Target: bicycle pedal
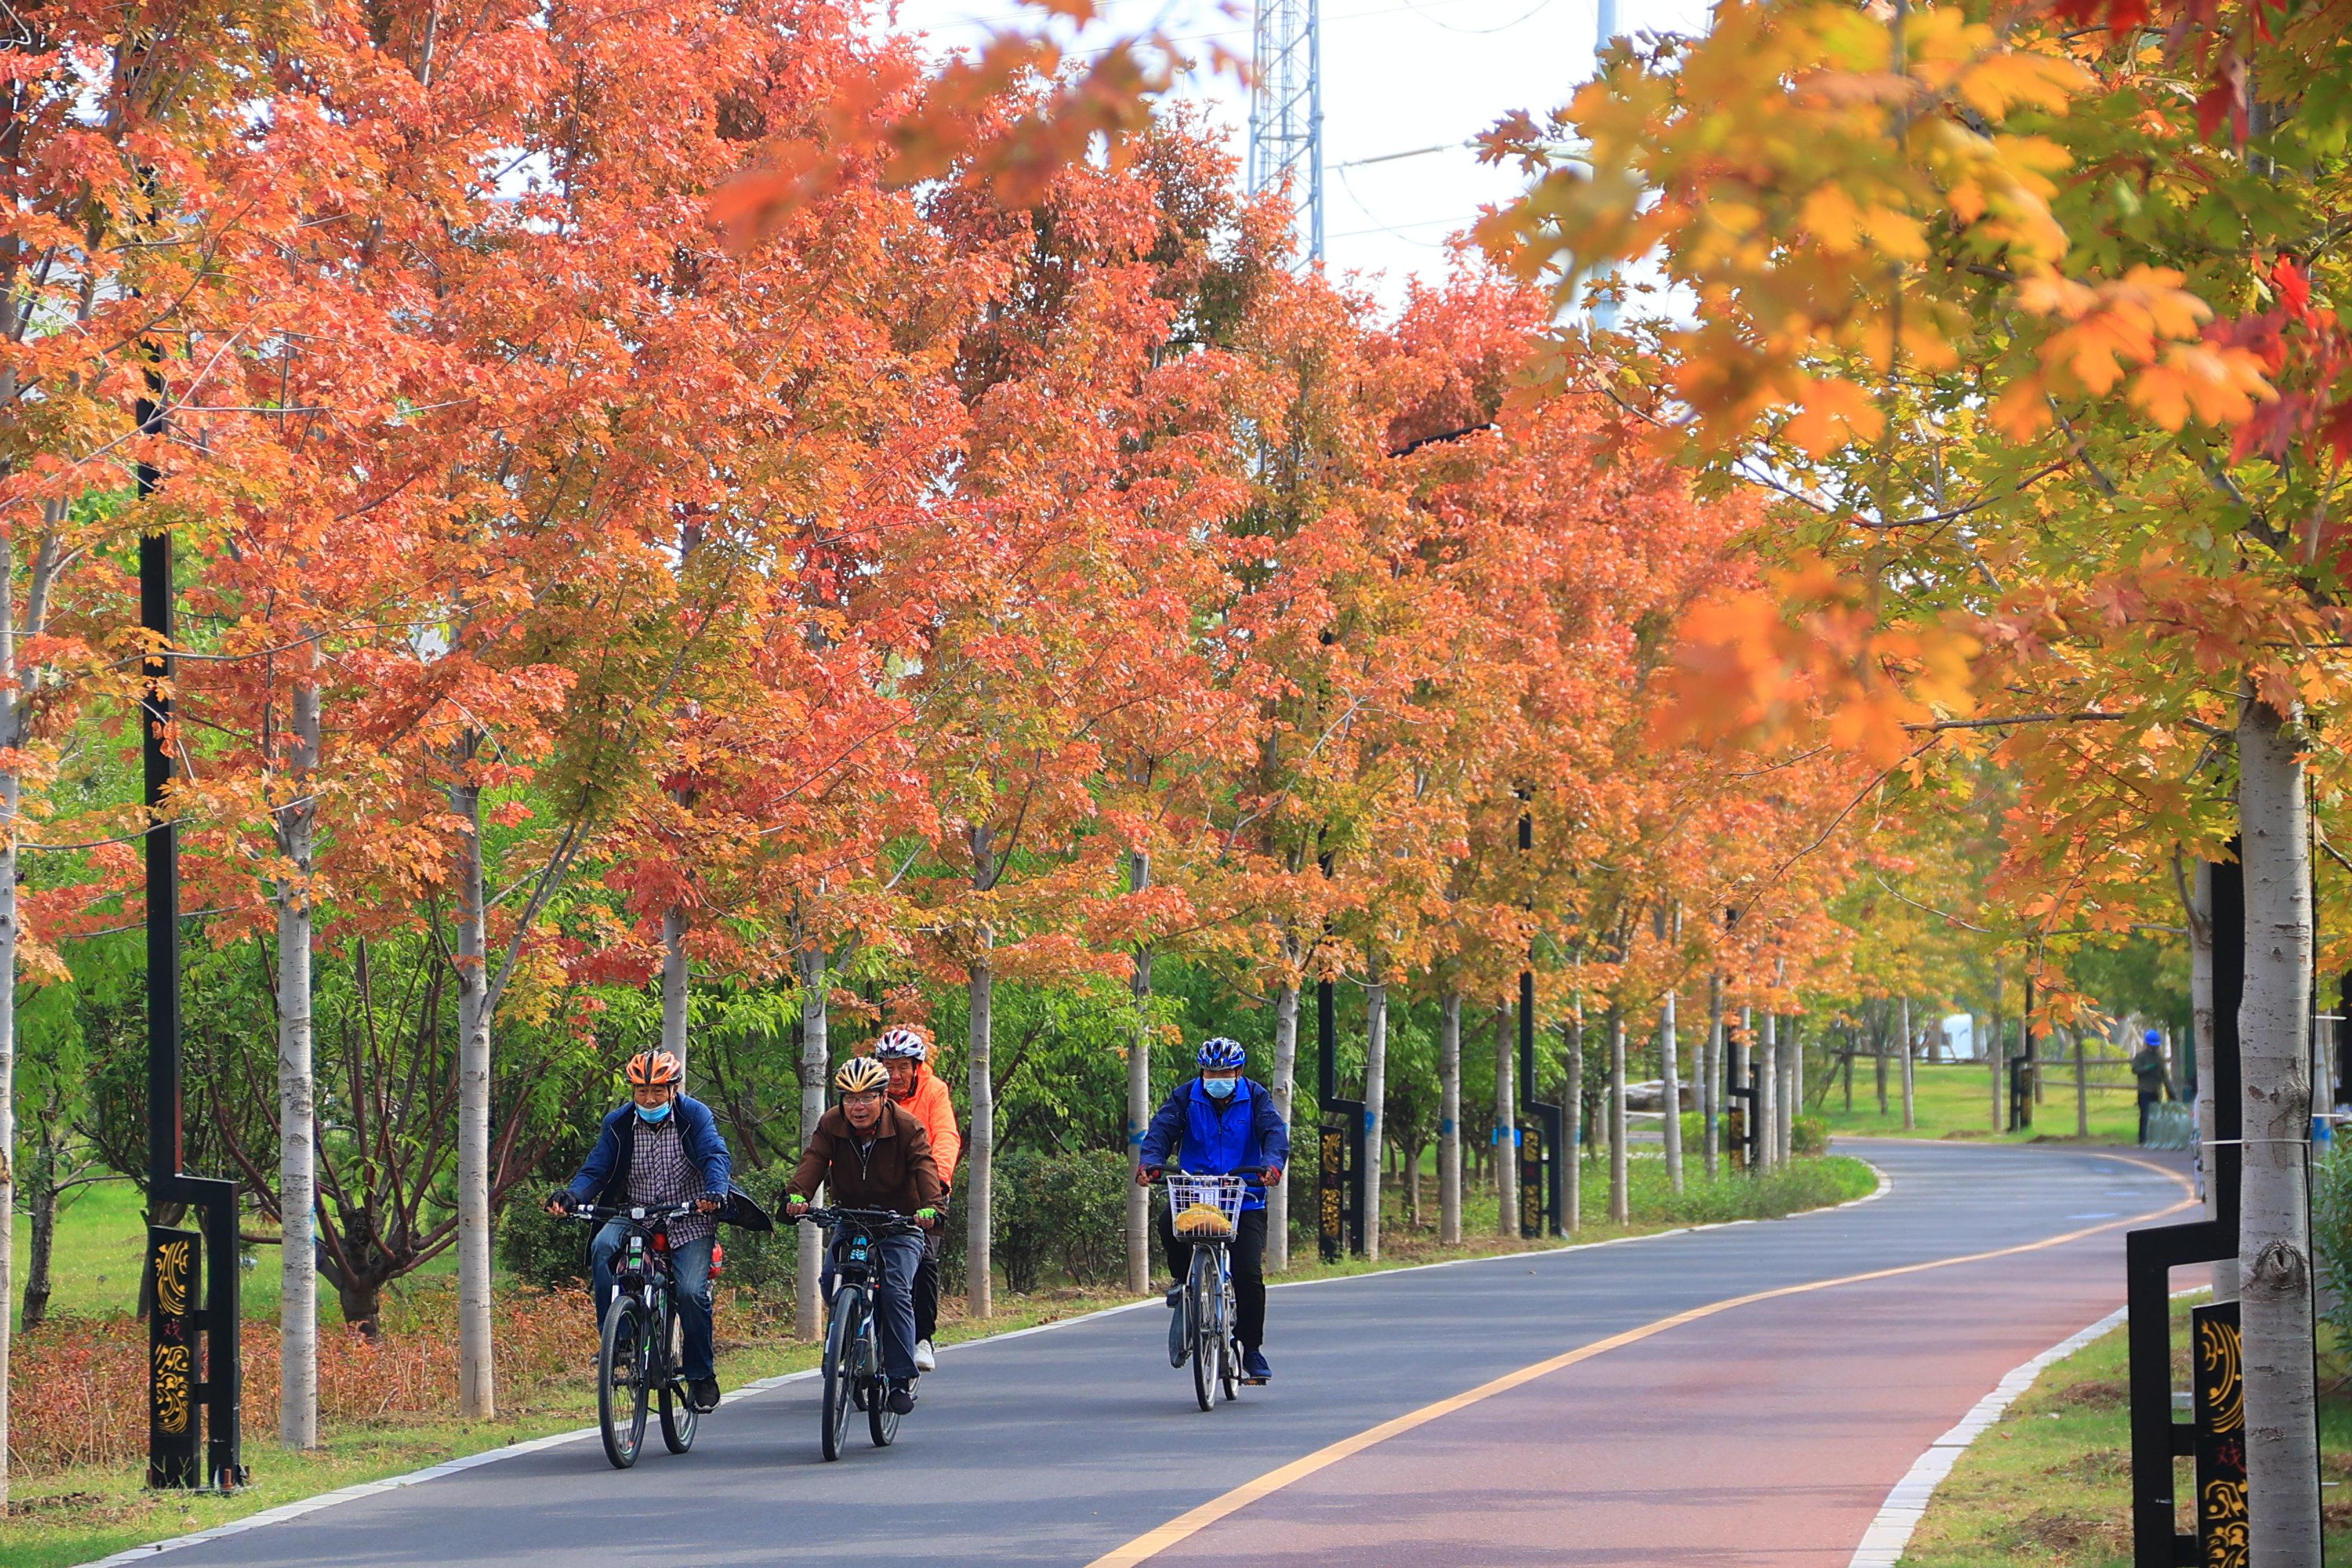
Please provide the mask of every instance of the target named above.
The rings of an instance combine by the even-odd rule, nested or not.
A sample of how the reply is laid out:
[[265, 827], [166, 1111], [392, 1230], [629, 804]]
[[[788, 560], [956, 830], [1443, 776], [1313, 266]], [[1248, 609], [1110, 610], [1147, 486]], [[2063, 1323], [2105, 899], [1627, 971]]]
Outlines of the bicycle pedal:
[[1237, 1380], [1238, 1384], [1244, 1386], [1263, 1386], [1267, 1385], [1270, 1380], [1265, 1377], [1243, 1376]]

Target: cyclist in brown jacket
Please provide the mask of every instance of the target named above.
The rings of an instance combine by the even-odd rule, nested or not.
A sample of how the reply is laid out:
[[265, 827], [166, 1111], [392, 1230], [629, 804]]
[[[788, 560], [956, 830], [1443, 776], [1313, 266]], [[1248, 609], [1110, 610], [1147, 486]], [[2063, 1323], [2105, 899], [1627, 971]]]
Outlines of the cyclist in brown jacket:
[[[835, 1207], [887, 1210], [910, 1216], [925, 1231], [937, 1225], [946, 1194], [921, 1121], [887, 1100], [887, 1070], [872, 1058], [856, 1058], [844, 1064], [834, 1079], [843, 1100], [819, 1120], [785, 1195], [785, 1213], [792, 1219], [802, 1216], [821, 1183], [826, 1184]], [[912, 1409], [917, 1374], [911, 1285], [921, 1258], [922, 1241], [914, 1236], [877, 1237], [877, 1310], [890, 1409], [902, 1415]]]

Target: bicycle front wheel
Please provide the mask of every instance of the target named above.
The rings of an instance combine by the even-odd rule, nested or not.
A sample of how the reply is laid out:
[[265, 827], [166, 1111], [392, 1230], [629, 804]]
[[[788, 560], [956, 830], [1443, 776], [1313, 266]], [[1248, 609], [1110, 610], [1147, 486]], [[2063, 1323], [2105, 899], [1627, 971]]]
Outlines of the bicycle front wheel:
[[659, 1425], [666, 1447], [674, 1454], [683, 1454], [691, 1449], [699, 1420], [680, 1372], [683, 1364], [683, 1321], [673, 1307], [668, 1315], [668, 1356], [658, 1402]]
[[821, 1436], [823, 1457], [827, 1462], [839, 1458], [844, 1449], [856, 1375], [856, 1348], [866, 1313], [862, 1291], [853, 1286], [844, 1286], [835, 1296], [823, 1366], [824, 1398]]
[[1190, 1321], [1192, 1376], [1199, 1408], [1205, 1413], [1213, 1408], [1223, 1358], [1223, 1338], [1216, 1310], [1214, 1266], [1211, 1248], [1196, 1246], [1187, 1287], [1185, 1312]]
[[650, 1347], [645, 1307], [635, 1297], [617, 1296], [605, 1316], [598, 1364], [598, 1408], [602, 1440], [608, 1461], [616, 1468], [631, 1468], [639, 1455], [647, 1413]]

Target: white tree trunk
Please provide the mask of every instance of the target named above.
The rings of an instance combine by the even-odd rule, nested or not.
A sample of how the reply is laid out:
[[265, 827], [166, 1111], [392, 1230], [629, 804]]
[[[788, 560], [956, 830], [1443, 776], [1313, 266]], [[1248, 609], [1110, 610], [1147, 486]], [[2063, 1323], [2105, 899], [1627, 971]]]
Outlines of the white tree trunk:
[[[1149, 945], [1138, 945], [1132, 979], [1132, 994], [1138, 1016], [1128, 1056], [1127, 1093], [1127, 1150], [1130, 1168], [1139, 1163], [1141, 1144], [1154, 1110], [1150, 1097], [1150, 1026], [1144, 1013], [1151, 994], [1151, 953]], [[1126, 1243], [1129, 1291], [1140, 1297], [1150, 1290], [1150, 1192], [1130, 1181], [1126, 1184]], [[1150, 869], [1149, 855], [1135, 853], [1130, 856], [1131, 888], [1139, 894], [1149, 889]]]
[[1758, 1164], [1760, 1171], [1770, 1171], [1779, 1163], [1779, 1060], [1777, 1015], [1768, 1010], [1762, 1017], [1758, 1082], [1757, 1117], [1758, 1121]]
[[1776, 1053], [1779, 1079], [1776, 1090], [1775, 1128], [1775, 1165], [1785, 1165], [1792, 1156], [1793, 1127], [1799, 1080], [1797, 1069], [1801, 1049], [1798, 1021], [1793, 1014], [1786, 1019], [1785, 1036]]
[[1441, 998], [1439, 1169], [1439, 1241], [1444, 1245], [1459, 1244], [1461, 1237], [1462, 1169], [1459, 1120], [1462, 995], [1451, 990]]
[[1627, 1074], [1626, 1034], [1622, 1011], [1613, 1004], [1608, 1015], [1610, 1039], [1609, 1138], [1610, 1145], [1610, 1177], [1609, 1211], [1612, 1224], [1630, 1224], [1628, 1125], [1625, 1100]]
[[492, 1024], [488, 992], [486, 901], [479, 788], [468, 779], [449, 787], [450, 804], [461, 825], [455, 870], [457, 883], [456, 959], [459, 991], [457, 1236], [458, 1270], [459, 1414], [466, 1420], [488, 1420], [496, 1415], [492, 1327], [489, 1139], [488, 1135]]
[[1584, 1127], [1582, 1086], [1585, 1068], [1584, 1025], [1580, 1000], [1570, 1021], [1567, 1079], [1562, 1098], [1564, 1159], [1561, 1227], [1571, 1237], [1580, 1231], [1581, 1180], [1584, 1150], [1590, 1131]]
[[1719, 1170], [1721, 1119], [1726, 1073], [1725, 1052], [1725, 1020], [1720, 973], [1709, 977], [1709, 1022], [1701, 1088], [1705, 1170], [1710, 1179], [1717, 1175]]
[[1498, 1205], [1498, 1233], [1507, 1237], [1516, 1237], [1519, 1231], [1517, 1177], [1517, 1151], [1514, 1133], [1517, 1101], [1514, 1085], [1515, 1060], [1511, 1036], [1512, 1010], [1499, 1007], [1496, 1015], [1495, 1159]]
[[1680, 1079], [1677, 1058], [1676, 1017], [1677, 997], [1670, 989], [1664, 1000], [1660, 1026], [1664, 1160], [1670, 1188], [1676, 1194], [1684, 1190], [1682, 1129], [1680, 1119]]
[[992, 1316], [992, 1220], [993, 1110], [991, 1051], [993, 974], [989, 937], [983, 932], [980, 955], [971, 968], [969, 985], [968, 1089], [971, 1125], [965, 1152], [969, 1163], [967, 1273], [968, 1277], [968, 1316], [980, 1321]]
[[[1294, 1142], [1291, 1157], [1294, 1167], [1302, 1150], [1292, 1118], [1294, 1097], [1300, 992], [1297, 984], [1286, 984], [1276, 990], [1276, 1006], [1274, 1080], [1270, 1086], [1277, 1111], [1286, 1127], [1291, 1127]], [[1288, 1267], [1289, 1230], [1288, 1202], [1290, 1177], [1286, 1170], [1285, 1179], [1268, 1193], [1268, 1227], [1265, 1268], [1277, 1273]]]
[[[809, 940], [795, 957], [803, 993], [800, 1010], [801, 1039], [801, 1073], [800, 1137], [804, 1148], [825, 1111], [830, 1068], [828, 952], [821, 943]], [[821, 1293], [824, 1231], [814, 1221], [799, 1221], [795, 1280], [796, 1330], [803, 1340], [815, 1341], [823, 1337], [824, 1307]], [[817, 1194], [799, 1194], [814, 1200]]]
[[1902, 1124], [1905, 1130], [1913, 1130], [1916, 1128], [1916, 1110], [1914, 1047], [1910, 1010], [1910, 999], [1906, 994], [1902, 1003], [1902, 1020], [1904, 1035], [1904, 1052], [1901, 1066]]
[[313, 894], [310, 884], [317, 812], [313, 796], [320, 757], [320, 688], [306, 679], [291, 692], [291, 763], [282, 785], [294, 797], [277, 810], [279, 847], [291, 871], [276, 888], [278, 963], [279, 1211], [281, 1221], [280, 1380], [279, 1443], [287, 1448], [306, 1449], [318, 1445], [315, 1204], [315, 1088], [313, 1071]]
[[[0, 773], [0, 1513], [6, 1510], [10, 1481], [7, 1454], [10, 1433], [7, 1393], [16, 1297], [13, 1244], [16, 1184], [13, 1173], [16, 1146], [14, 1078], [16, 1049], [15, 996], [20, 911], [17, 886], [18, 812], [21, 803], [21, 775], [13, 766]], [[19, 683], [16, 656], [17, 637], [12, 541], [0, 531], [0, 742], [12, 750], [21, 747], [25, 695]]]
[[673, 906], [664, 910], [662, 932], [663, 958], [660, 978], [662, 1015], [660, 1048], [677, 1056], [683, 1072], [688, 1063], [688, 961], [685, 941], [689, 926], [689, 914], [684, 907]]
[[[1386, 984], [1374, 983], [1367, 991], [1367, 1052], [1363, 1096], [1365, 1107], [1365, 1191], [1362, 1240], [1365, 1258], [1377, 1262], [1381, 1255], [1381, 1191], [1384, 1162], [1384, 1107], [1388, 1013]], [[1374, 973], [1380, 972], [1375, 959]]]
[[[2193, 1164], [2208, 1219], [2221, 1218], [2220, 1196], [2215, 1181], [2212, 1146], [2220, 1125], [2214, 1099], [2215, 1020], [2214, 935], [2212, 910], [2212, 872], [2209, 863], [2199, 861], [2186, 910], [2190, 936], [2192, 1018], [2192, 1042], [2197, 1077], [2194, 1121], [2199, 1132]], [[2233, 1257], [2211, 1264], [2211, 1291], [2216, 1303], [2238, 1300], [2237, 1259]]]
[[2243, 1112], [2239, 1263], [2251, 1562], [2267, 1568], [2320, 1568], [2321, 1550], [2307, 1176], [2312, 1103], [2309, 999], [2314, 961], [2310, 853], [2300, 713], [2284, 717], [2250, 695], [2238, 728], [2239, 798], [2245, 890], [2245, 978], [2239, 1021]]

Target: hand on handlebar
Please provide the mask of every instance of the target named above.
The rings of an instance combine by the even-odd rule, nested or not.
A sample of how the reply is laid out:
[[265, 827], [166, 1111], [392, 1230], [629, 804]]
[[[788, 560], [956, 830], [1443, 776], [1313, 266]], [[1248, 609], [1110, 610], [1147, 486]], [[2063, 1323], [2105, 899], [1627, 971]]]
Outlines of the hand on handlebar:
[[571, 1215], [576, 1203], [567, 1189], [557, 1189], [549, 1195], [545, 1205], [547, 1214], [560, 1217]]
[[1136, 1184], [1142, 1187], [1150, 1187], [1160, 1180], [1163, 1173], [1160, 1167], [1146, 1165], [1139, 1165], [1135, 1174]]
[[788, 1195], [783, 1208], [787, 1217], [797, 1219], [804, 1214], [810, 1206], [808, 1201], [798, 1197]]
[[935, 1228], [939, 1222], [940, 1215], [937, 1208], [926, 1207], [916, 1211], [913, 1218], [916, 1225], [926, 1231]]
[[719, 1212], [723, 1205], [719, 1199], [707, 1196], [697, 1201], [695, 1206], [698, 1213], [706, 1215]]

